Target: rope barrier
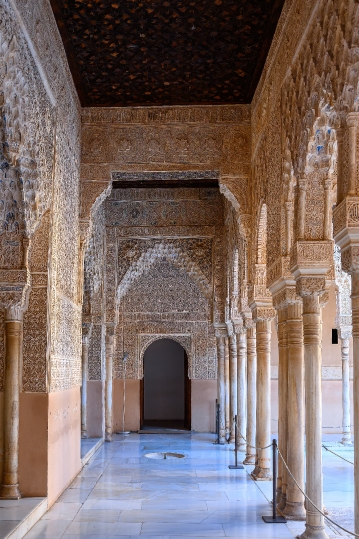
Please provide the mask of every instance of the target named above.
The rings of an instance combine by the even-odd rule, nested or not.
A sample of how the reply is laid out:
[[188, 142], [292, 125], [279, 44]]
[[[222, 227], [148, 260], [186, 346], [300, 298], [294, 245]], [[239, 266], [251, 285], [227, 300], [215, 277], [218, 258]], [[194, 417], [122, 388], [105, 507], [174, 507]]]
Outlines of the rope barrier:
[[326, 520], [346, 533], [354, 537], [359, 537], [359, 534], [357, 534], [348, 530], [340, 525], [324, 514], [324, 512], [318, 508], [306, 494], [302, 489], [295, 478], [292, 474], [278, 447], [277, 446], [278, 453], [281, 458], [284, 465], [287, 471], [300, 491], [308, 501]]
[[322, 447], [327, 451], [330, 452], [336, 456], [347, 462], [352, 465], [354, 465], [354, 463], [346, 459], [340, 455], [336, 453], [328, 448], [323, 444], [322, 443]]
[[[264, 450], [269, 448], [272, 447], [272, 443], [264, 447], [258, 447], [250, 445], [244, 436], [239, 432], [239, 436], [245, 441], [248, 447], [257, 450]], [[236, 423], [238, 431], [239, 431], [239, 428], [237, 423]]]

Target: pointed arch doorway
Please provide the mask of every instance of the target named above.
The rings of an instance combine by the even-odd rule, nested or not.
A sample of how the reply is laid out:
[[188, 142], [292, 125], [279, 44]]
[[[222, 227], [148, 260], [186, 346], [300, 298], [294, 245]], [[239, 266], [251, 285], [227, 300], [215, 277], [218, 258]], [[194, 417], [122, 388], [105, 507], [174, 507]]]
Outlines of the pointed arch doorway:
[[191, 429], [191, 387], [188, 372], [188, 359], [185, 349], [175, 340], [168, 338], [161, 338], [151, 343], [146, 350], [143, 359], [143, 377], [141, 385], [141, 429]]

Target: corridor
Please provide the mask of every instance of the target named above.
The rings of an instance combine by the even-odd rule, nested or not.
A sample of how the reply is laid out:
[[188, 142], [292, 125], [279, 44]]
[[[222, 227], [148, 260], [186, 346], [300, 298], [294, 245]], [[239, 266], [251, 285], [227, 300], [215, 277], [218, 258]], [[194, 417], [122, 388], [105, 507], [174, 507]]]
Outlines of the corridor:
[[[232, 446], [217, 446], [212, 444], [213, 434], [147, 435], [130, 434], [127, 438], [116, 434], [113, 443], [102, 445], [79, 475], [54, 505], [26, 536], [26, 539], [63, 538], [111, 539], [117, 537], [151, 537], [173, 539], [185, 536], [198, 538], [233, 537], [244, 539], [291, 539], [304, 529], [304, 522], [275, 525], [264, 524], [260, 516], [270, 514], [271, 482], [254, 482], [248, 474], [252, 467], [242, 470], [228, 470], [228, 464], [233, 462]], [[353, 482], [351, 465], [324, 451], [324, 476], [325, 491], [332, 491], [335, 484], [341, 481], [336, 493], [326, 492], [325, 501], [327, 506], [338, 506], [340, 498], [347, 508], [352, 506]], [[143, 455], [154, 452], [182, 453], [185, 457], [162, 460], [150, 459]], [[333, 449], [344, 454], [350, 461], [353, 449]], [[337, 537], [339, 533], [327, 528], [329, 537]], [[330, 467], [331, 473], [328, 477], [326, 464]], [[343, 489], [347, 494], [343, 500]]]

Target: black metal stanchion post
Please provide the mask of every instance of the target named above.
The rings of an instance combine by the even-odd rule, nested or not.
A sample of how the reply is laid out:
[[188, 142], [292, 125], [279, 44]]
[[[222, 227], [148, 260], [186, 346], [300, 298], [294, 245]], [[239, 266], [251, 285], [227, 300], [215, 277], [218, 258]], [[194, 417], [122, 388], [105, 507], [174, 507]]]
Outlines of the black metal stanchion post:
[[272, 516], [262, 516], [263, 521], [266, 523], [285, 523], [287, 522], [285, 518], [281, 516], [277, 516], [276, 509], [276, 500], [277, 478], [277, 442], [274, 438], [272, 444], [273, 454], [272, 461], [273, 473], [273, 505]]
[[234, 448], [235, 454], [235, 465], [228, 465], [229, 469], [244, 469], [244, 466], [242, 465], [238, 465], [238, 454], [237, 456], [238, 450], [238, 443], [237, 424], [237, 415], [235, 415], [235, 450]]

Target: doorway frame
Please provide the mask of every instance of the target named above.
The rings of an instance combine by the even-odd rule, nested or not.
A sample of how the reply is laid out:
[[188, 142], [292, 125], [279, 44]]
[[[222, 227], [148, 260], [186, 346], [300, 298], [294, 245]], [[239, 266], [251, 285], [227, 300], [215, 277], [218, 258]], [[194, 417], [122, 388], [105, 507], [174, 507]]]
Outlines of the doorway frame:
[[[190, 431], [191, 431], [191, 380], [189, 376], [189, 363], [187, 351], [185, 349], [178, 341], [166, 335], [161, 339], [155, 339], [160, 340], [168, 339], [178, 343], [183, 348], [184, 354], [184, 389], [185, 393], [184, 398], [185, 407], [184, 422], [184, 429]], [[144, 374], [145, 370], [144, 368], [145, 352], [143, 355], [143, 375], [140, 381], [140, 429], [142, 430], [144, 427]]]

